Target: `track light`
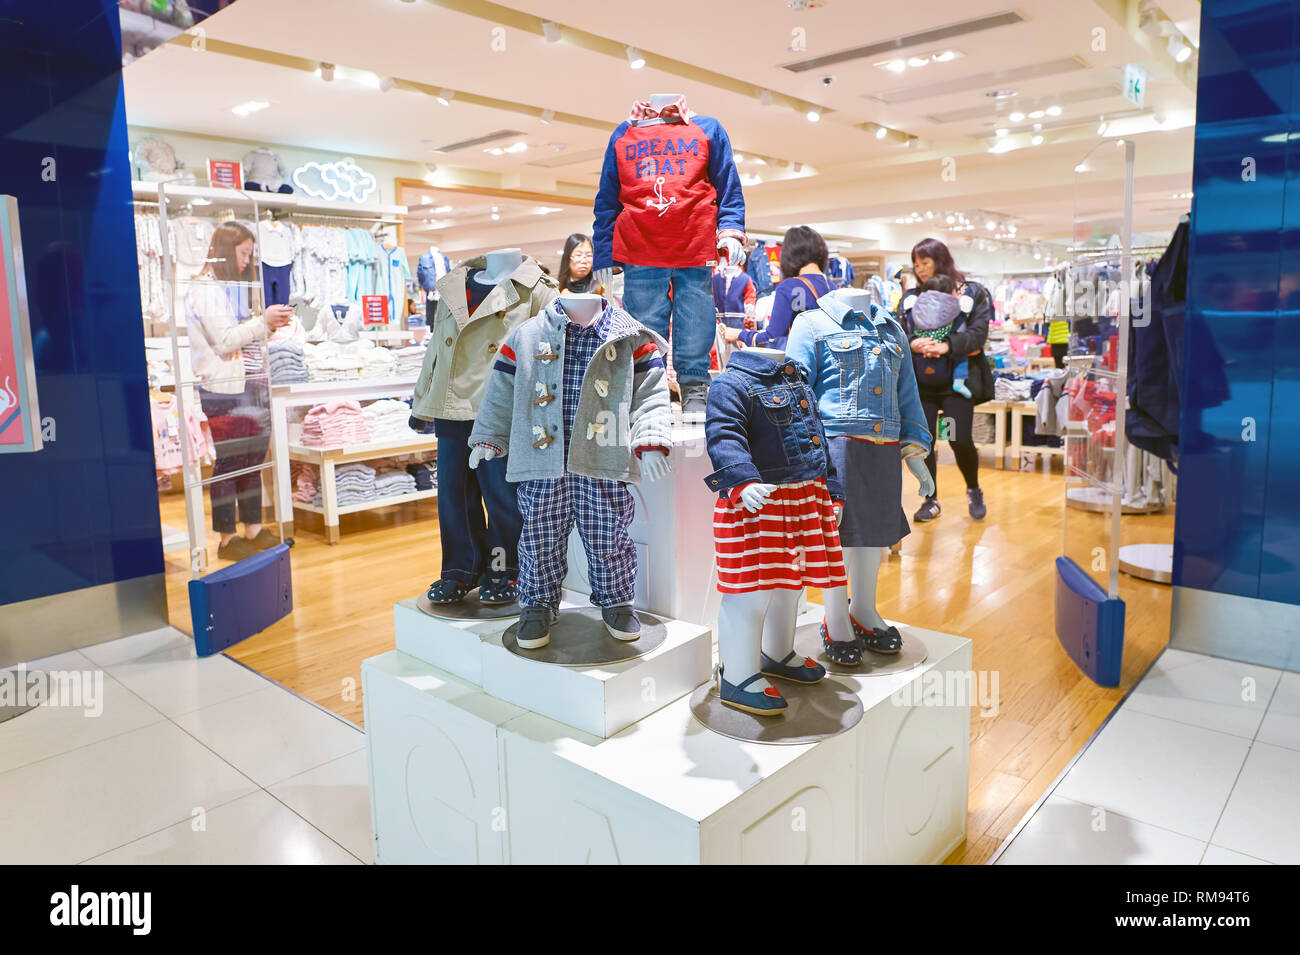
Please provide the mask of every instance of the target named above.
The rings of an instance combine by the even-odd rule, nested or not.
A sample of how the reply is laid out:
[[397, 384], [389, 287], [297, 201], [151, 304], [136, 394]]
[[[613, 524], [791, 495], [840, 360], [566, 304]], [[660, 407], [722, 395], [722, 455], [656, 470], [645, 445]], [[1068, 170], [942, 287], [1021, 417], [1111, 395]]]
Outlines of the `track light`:
[[555, 43], [560, 41], [561, 37], [560, 29], [556, 23], [548, 20], [542, 20], [542, 27], [544, 38], [547, 43]]
[[883, 126], [878, 126], [875, 132], [875, 137], [878, 139], [883, 139], [887, 136], [888, 132], [887, 128]]
[[335, 66], [331, 63], [326, 63], [322, 62], [319, 67], [319, 71], [321, 79], [326, 82], [332, 82], [334, 78]]
[[1166, 49], [1170, 56], [1178, 63], [1184, 63], [1190, 58], [1192, 51], [1189, 45], [1177, 36], [1171, 36], [1168, 41]]
[[539, 117], [542, 124], [549, 125], [552, 123], [555, 117], [555, 111], [551, 109], [544, 109]]
[[771, 106], [773, 102], [773, 96], [770, 90], [764, 89], [759, 90], [759, 101], [762, 106]]
[[821, 115], [820, 111], [815, 108], [808, 110], [805, 115], [808, 121], [814, 123], [819, 122]]
[[454, 91], [444, 88], [439, 91], [435, 98], [442, 106], [449, 106], [455, 95]]
[[378, 87], [382, 92], [386, 92], [390, 91], [394, 88], [395, 84], [394, 78], [390, 76], [382, 76], [379, 78]]
[[627, 46], [626, 53], [631, 69], [641, 69], [647, 64], [643, 54], [636, 48], [632, 46]]

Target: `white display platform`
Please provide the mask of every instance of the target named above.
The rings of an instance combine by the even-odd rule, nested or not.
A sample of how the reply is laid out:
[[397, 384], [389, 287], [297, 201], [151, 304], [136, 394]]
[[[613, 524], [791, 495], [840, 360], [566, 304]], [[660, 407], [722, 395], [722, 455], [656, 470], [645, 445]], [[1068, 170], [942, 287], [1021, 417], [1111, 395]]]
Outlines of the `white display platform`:
[[932, 653], [924, 666], [904, 673], [865, 678], [839, 677], [857, 688], [867, 713], [859, 725], [840, 735], [811, 744], [780, 746], [746, 743], [711, 733], [693, 719], [684, 695], [609, 738], [600, 738], [505, 702], [444, 671], [397, 651], [368, 659], [362, 665], [376, 862], [388, 863], [939, 863], [963, 840], [966, 825], [970, 703], [923, 695], [921, 687], [965, 682], [971, 666], [970, 640], [916, 629]]
[[[677, 425], [673, 428], [672, 474], [659, 481], [630, 486], [637, 507], [629, 531], [637, 550], [638, 566], [634, 606], [668, 618], [693, 622], [711, 628], [715, 627], [720, 597], [716, 588], [712, 523], [716, 495], [709, 490], [704, 479], [714, 470], [707, 454], [703, 424]], [[589, 595], [586, 554], [575, 529], [568, 545], [569, 572], [564, 582], [567, 589]]]
[[[438, 619], [419, 611], [413, 597], [394, 606], [397, 649], [504, 701], [511, 702], [598, 737], [612, 736], [668, 702], [689, 693], [710, 675], [712, 655], [710, 629], [699, 625], [670, 619], [664, 621], [668, 632], [664, 643], [643, 656], [622, 662], [582, 668], [558, 666], [530, 660], [505, 648], [502, 635], [518, 618], [510, 617], [485, 620]], [[581, 595], [566, 594], [561, 609], [587, 605]]]

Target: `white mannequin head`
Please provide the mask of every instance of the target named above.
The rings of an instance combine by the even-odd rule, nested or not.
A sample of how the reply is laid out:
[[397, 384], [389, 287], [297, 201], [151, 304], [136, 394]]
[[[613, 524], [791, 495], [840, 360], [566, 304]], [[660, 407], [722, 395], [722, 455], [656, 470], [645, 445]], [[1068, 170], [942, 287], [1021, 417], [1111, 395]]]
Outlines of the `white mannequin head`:
[[584, 326], [589, 324], [598, 315], [604, 310], [604, 301], [601, 295], [587, 293], [564, 293], [559, 296], [558, 300], [566, 315], [576, 324]]

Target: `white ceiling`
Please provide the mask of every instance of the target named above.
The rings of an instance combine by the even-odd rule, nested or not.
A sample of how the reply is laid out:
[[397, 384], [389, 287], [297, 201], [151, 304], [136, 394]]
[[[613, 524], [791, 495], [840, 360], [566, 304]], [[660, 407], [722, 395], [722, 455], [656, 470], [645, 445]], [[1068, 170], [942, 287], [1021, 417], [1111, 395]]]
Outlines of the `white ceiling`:
[[[902, 8], [892, 0], [831, 0], [797, 11], [785, 0], [657, 0], [652, 4], [511, 0], [503, 12], [480, 0], [239, 0], [202, 24], [208, 39], [254, 48], [240, 57], [168, 45], [125, 68], [128, 120], [135, 125], [472, 169], [514, 189], [562, 181], [593, 189], [608, 134], [626, 115], [631, 101], [653, 92], [684, 91], [693, 109], [722, 119], [737, 151], [809, 165], [801, 179], [775, 165], [740, 167], [765, 181], [746, 187], [750, 227], [774, 231], [793, 222], [834, 223], [870, 247], [878, 226], [918, 208], [985, 209], [1016, 217], [1027, 240], [1068, 237], [1074, 208], [1073, 167], [1097, 140], [1096, 121], [1137, 112], [1119, 94], [1122, 65], [1140, 62], [1151, 74], [1142, 124], [1159, 112], [1174, 129], [1138, 133], [1137, 229], [1171, 229], [1182, 201], [1170, 197], [1190, 189], [1193, 93], [1176, 77], [1171, 58], [1147, 50], [1106, 12], [1115, 0], [939, 0]], [[428, 231], [442, 245], [472, 251], [513, 243], [558, 248], [569, 231], [590, 230], [590, 211], [571, 207], [545, 217], [513, 205], [496, 221], [460, 196], [453, 228]], [[795, 73], [786, 64], [1010, 10], [1023, 15], [1023, 22], [898, 50], [899, 57], [952, 49], [962, 57], [897, 74], [874, 67], [893, 52]], [[589, 122], [543, 124], [533, 115], [454, 100], [446, 108], [427, 95], [398, 88], [386, 93], [351, 78], [347, 68], [583, 117]], [[1042, 118], [1046, 143], [994, 156], [986, 151], [998, 126], [1028, 138], [1032, 119], [1013, 125], [1006, 114], [1060, 104], [1061, 116]], [[478, 146], [440, 154], [433, 148], [499, 130], [519, 130], [526, 152], [493, 157]], [[539, 16], [605, 39], [604, 49], [588, 49], [576, 42], [549, 43], [525, 29]], [[339, 64], [335, 82], [325, 83], [314, 73], [258, 61], [258, 51]], [[763, 106], [751, 91], [755, 86], [829, 110], [816, 125], [788, 105]], [[1163, 0], [1162, 7], [1189, 33], [1196, 0]], [[911, 147], [857, 128], [863, 122], [882, 124], [918, 139]], [[616, 51], [631, 42], [653, 58], [650, 66], [634, 72]], [[989, 76], [1054, 63], [1071, 69], [1034, 78]], [[255, 98], [272, 105], [245, 118], [233, 115], [230, 107]], [[796, 28], [805, 31], [807, 50], [789, 50]], [[984, 94], [1003, 85], [1017, 93], [998, 100]], [[655, 55], [685, 65], [654, 69]], [[1094, 50], [1098, 26], [1104, 27], [1105, 50]], [[945, 158], [955, 164], [956, 179], [943, 175]]]

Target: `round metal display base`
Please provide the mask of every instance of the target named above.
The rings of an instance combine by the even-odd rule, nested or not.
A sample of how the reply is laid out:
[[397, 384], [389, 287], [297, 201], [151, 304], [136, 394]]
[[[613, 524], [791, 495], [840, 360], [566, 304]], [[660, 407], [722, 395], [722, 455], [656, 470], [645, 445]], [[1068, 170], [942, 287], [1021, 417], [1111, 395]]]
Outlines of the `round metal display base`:
[[[1077, 509], [1098, 512], [1109, 512], [1111, 505], [1111, 495], [1102, 489], [1094, 487], [1076, 487], [1067, 490], [1067, 506]], [[1159, 513], [1165, 509], [1164, 504], [1153, 504], [1140, 507], [1128, 505], [1121, 505], [1121, 513], [1126, 515], [1149, 514]]]
[[781, 680], [773, 681], [787, 701], [788, 708], [780, 716], [760, 716], [725, 705], [720, 699], [716, 680], [712, 680], [696, 688], [689, 701], [693, 717], [710, 731], [742, 741], [788, 745], [815, 742], [841, 733], [857, 724], [864, 716], [864, 708], [857, 694], [846, 684], [828, 678], [811, 685], [801, 685]]
[[1171, 544], [1148, 543], [1127, 545], [1118, 547], [1119, 569], [1128, 575], [1154, 582], [1168, 584], [1172, 582], [1172, 555], [1173, 549]]
[[923, 641], [910, 634], [904, 634], [900, 652], [896, 654], [884, 654], [868, 651], [864, 652], [860, 663], [855, 666], [834, 662], [824, 653], [819, 627], [813, 630], [806, 630], [796, 635], [794, 647], [797, 653], [811, 658], [827, 669], [827, 673], [862, 677], [901, 672], [920, 666], [927, 659], [928, 650]]
[[550, 641], [546, 646], [531, 650], [519, 647], [516, 640], [519, 623], [509, 626], [503, 636], [503, 644], [507, 650], [523, 658], [547, 664], [569, 667], [585, 667], [623, 662], [642, 656], [658, 647], [666, 640], [667, 626], [661, 618], [638, 611], [637, 616], [642, 628], [639, 638], [633, 642], [613, 638], [604, 626], [600, 608], [591, 607], [572, 610], [562, 610], [549, 630]]
[[427, 591], [418, 597], [416, 603], [418, 609], [428, 615], [445, 619], [498, 619], [518, 616], [522, 610], [516, 602], [500, 605], [485, 605], [479, 602], [477, 588], [469, 593], [461, 602], [449, 604], [434, 604], [428, 600]]

